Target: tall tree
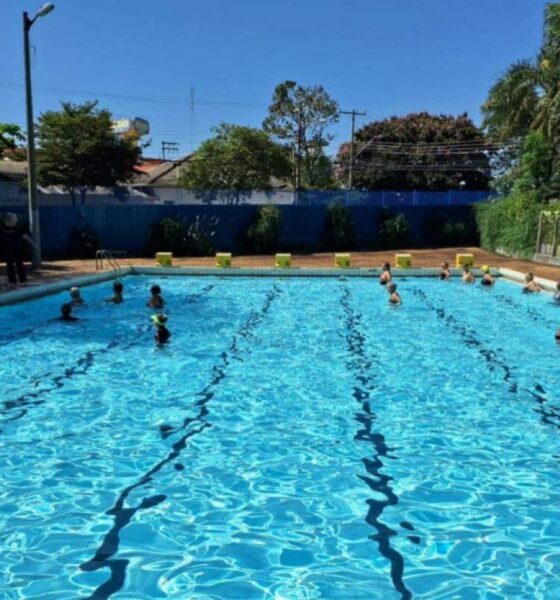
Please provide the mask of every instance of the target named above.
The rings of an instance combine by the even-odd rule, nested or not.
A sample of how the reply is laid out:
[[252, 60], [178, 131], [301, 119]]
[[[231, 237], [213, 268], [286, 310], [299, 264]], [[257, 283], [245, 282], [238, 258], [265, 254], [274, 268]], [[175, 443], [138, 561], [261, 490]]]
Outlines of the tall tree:
[[88, 190], [97, 186], [108, 187], [130, 180], [134, 174], [141, 150], [134, 141], [119, 138], [113, 133], [111, 112], [97, 108], [97, 102], [88, 102], [81, 104], [62, 102], [62, 110], [45, 112], [39, 117], [38, 138], [38, 174], [40, 183], [44, 185], [60, 185], [68, 192], [74, 204], [79, 196], [83, 205]]
[[502, 141], [515, 137], [525, 136], [530, 130], [540, 130], [558, 146], [560, 137], [560, 3], [549, 3], [545, 9], [544, 30], [544, 38], [539, 54], [533, 60], [523, 60], [515, 63], [498, 80], [491, 89], [482, 108], [484, 117], [483, 126], [492, 138]]
[[15, 124], [7, 123], [0, 123], [0, 159], [7, 150], [12, 150], [16, 148], [17, 143], [23, 141], [24, 137], [19, 126]]
[[284, 179], [290, 177], [291, 167], [285, 148], [272, 141], [268, 134], [258, 129], [223, 123], [214, 129], [215, 135], [201, 145], [193, 160], [181, 173], [178, 184], [189, 189], [200, 190], [234, 190], [232, 197], [239, 197], [238, 192], [254, 190], [271, 190], [272, 178]]
[[[356, 132], [356, 150], [354, 164], [354, 180], [356, 188], [369, 189], [409, 190], [487, 189], [490, 178], [490, 158], [482, 131], [469, 119], [466, 113], [457, 117], [444, 115], [432, 115], [423, 112], [371, 122]], [[350, 144], [341, 145], [337, 159], [338, 165], [337, 176], [345, 183], [349, 164]]]
[[268, 115], [263, 122], [263, 129], [280, 141], [287, 144], [292, 150], [296, 161], [299, 153], [301, 169], [300, 182], [307, 187], [322, 187], [324, 179], [324, 169], [318, 168], [321, 163], [325, 164], [325, 149], [334, 137], [327, 133], [327, 128], [339, 120], [339, 104], [320, 86], [303, 87], [292, 81], [285, 81], [275, 88], [271, 104], [268, 109]]

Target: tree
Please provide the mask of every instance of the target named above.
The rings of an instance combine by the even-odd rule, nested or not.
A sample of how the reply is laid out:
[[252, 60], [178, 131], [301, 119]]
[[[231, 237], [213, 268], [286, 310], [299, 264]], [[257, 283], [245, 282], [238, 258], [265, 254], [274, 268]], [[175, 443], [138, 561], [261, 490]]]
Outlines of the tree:
[[[490, 181], [490, 156], [485, 146], [485, 139], [481, 130], [475, 126], [466, 113], [457, 117], [445, 115], [433, 115], [423, 112], [371, 122], [356, 132], [354, 171], [354, 180], [356, 188], [369, 189], [409, 190], [487, 189]], [[350, 156], [350, 144], [341, 145], [337, 158], [338, 166], [337, 177], [346, 182]]]
[[44, 185], [59, 185], [66, 189], [75, 205], [78, 194], [83, 205], [88, 190], [96, 186], [111, 187], [120, 182], [126, 182], [133, 176], [141, 151], [138, 145], [129, 140], [121, 139], [114, 134], [112, 127], [112, 119], [110, 111], [97, 109], [97, 102], [87, 102], [81, 105], [63, 101], [61, 111], [49, 111], [42, 114], [39, 119], [38, 136], [38, 175], [40, 183]]
[[292, 81], [285, 81], [276, 87], [273, 94], [272, 102], [268, 109], [268, 115], [263, 122], [263, 129], [282, 142], [286, 143], [293, 151], [297, 160], [298, 147], [301, 160], [301, 182], [307, 187], [321, 187], [324, 183], [324, 171], [317, 167], [325, 160], [324, 150], [334, 137], [326, 133], [328, 127], [339, 120], [339, 104], [320, 86], [303, 87]]
[[272, 141], [266, 133], [258, 129], [224, 123], [214, 129], [215, 135], [201, 145], [190, 165], [183, 170], [179, 178], [178, 185], [195, 190], [234, 190], [236, 199], [240, 192], [271, 189], [271, 178], [283, 179], [290, 176], [291, 166], [285, 149]]
[[12, 150], [16, 148], [17, 143], [23, 141], [24, 137], [19, 126], [15, 124], [5, 123], [0, 123], [0, 160], [7, 150]]
[[524, 136], [531, 130], [538, 129], [554, 142], [558, 153], [560, 116], [560, 3], [549, 3], [545, 9], [544, 40], [538, 56], [532, 60], [523, 60], [515, 63], [498, 80], [491, 89], [482, 108], [484, 118], [483, 126], [491, 137], [497, 140], [506, 141], [511, 138]]

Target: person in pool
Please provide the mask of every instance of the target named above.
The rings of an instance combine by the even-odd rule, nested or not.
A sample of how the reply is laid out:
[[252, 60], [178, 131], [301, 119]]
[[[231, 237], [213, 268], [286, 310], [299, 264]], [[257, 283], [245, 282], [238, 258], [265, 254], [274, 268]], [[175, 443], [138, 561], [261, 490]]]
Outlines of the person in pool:
[[379, 278], [379, 283], [382, 285], [386, 285], [391, 282], [392, 278], [391, 269], [389, 262], [385, 262], [382, 268], [382, 272]]
[[553, 298], [553, 302], [558, 305], [560, 305], [560, 281], [558, 281], [556, 285], [556, 291], [554, 294]]
[[449, 269], [449, 263], [445, 261], [441, 263], [441, 270], [439, 276], [440, 280], [449, 280], [451, 276]]
[[470, 284], [475, 282], [475, 277], [471, 270], [469, 265], [464, 263], [463, 268], [462, 280], [464, 283], [468, 283]]
[[154, 309], [163, 309], [165, 304], [164, 300], [161, 295], [162, 291], [159, 285], [153, 285], [150, 290], [151, 296], [147, 302], [147, 306]]
[[485, 265], [481, 267], [482, 274], [483, 273], [481, 281], [481, 285], [488, 287], [490, 287], [494, 285], [494, 279], [490, 272], [490, 268]]
[[535, 281], [533, 272], [529, 272], [525, 277], [526, 284], [521, 292], [526, 293], [538, 293], [542, 291], [542, 287]]
[[113, 285], [113, 296], [107, 299], [106, 302], [111, 302], [115, 304], [121, 304], [124, 300], [123, 294], [124, 290], [124, 287], [121, 281], [116, 281]]
[[67, 322], [72, 322], [80, 320], [76, 317], [72, 316], [72, 304], [68, 303], [64, 303], [61, 307], [61, 316], [59, 320]]
[[387, 285], [387, 290], [389, 294], [389, 303], [393, 305], [400, 305], [402, 304], [402, 300], [400, 296], [397, 292], [397, 285], [392, 282]]
[[559, 344], [560, 342], [560, 328], [559, 328], [556, 333], [555, 335], [555, 339]]
[[162, 314], [156, 314], [151, 317], [152, 322], [156, 328], [156, 332], [154, 337], [158, 345], [164, 344], [170, 339], [171, 334], [165, 325], [167, 321], [166, 315]]
[[73, 306], [79, 306], [85, 303], [81, 295], [80, 288], [75, 286], [70, 289], [70, 295], [71, 299], [70, 304]]

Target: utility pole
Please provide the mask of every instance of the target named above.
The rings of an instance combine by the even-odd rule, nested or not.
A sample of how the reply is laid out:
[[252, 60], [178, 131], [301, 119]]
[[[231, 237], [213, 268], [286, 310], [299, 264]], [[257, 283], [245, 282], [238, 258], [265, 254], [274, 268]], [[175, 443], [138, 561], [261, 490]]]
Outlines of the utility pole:
[[352, 119], [351, 134], [351, 141], [350, 156], [349, 171], [348, 188], [351, 189], [353, 188], [353, 175], [354, 157], [355, 135], [355, 124], [356, 116], [366, 116], [366, 112], [360, 112], [355, 109], [351, 111], [340, 111], [340, 114], [351, 115]]
[[295, 173], [295, 187], [296, 191], [299, 191], [301, 184], [301, 152], [302, 138], [301, 109], [302, 108], [298, 107], [297, 112], [297, 136], [296, 140]]
[[166, 141], [162, 141], [161, 145], [162, 147], [162, 159], [165, 160], [166, 156], [166, 152], [169, 153], [178, 153], [179, 149], [179, 143], [172, 142]]
[[195, 116], [195, 90], [194, 86], [191, 86], [190, 90], [190, 94], [191, 128], [191, 152], [194, 152], [194, 138]]

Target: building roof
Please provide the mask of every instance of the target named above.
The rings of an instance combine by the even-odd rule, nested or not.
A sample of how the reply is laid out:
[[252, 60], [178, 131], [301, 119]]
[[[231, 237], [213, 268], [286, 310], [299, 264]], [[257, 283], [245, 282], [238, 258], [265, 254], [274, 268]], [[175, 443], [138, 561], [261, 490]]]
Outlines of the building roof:
[[176, 186], [181, 169], [187, 163], [193, 158], [194, 154], [191, 153], [175, 160], [162, 162], [162, 163], [148, 170], [140, 169], [142, 172], [137, 175], [133, 181], [133, 185], [147, 185], [170, 186]]
[[2, 159], [0, 162], [0, 181], [8, 181], [19, 182], [24, 180], [27, 176], [27, 161], [19, 161], [7, 159]]

